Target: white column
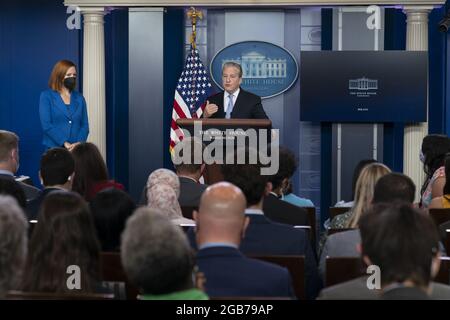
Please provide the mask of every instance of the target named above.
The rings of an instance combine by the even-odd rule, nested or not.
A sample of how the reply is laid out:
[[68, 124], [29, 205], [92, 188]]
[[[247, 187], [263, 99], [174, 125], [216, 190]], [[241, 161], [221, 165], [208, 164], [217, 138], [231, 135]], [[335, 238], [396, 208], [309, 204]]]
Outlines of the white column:
[[83, 17], [83, 25], [84, 29], [83, 40], [83, 94], [86, 100], [89, 120], [89, 126], [90, 132], [87, 140], [97, 145], [106, 162], [106, 118], [105, 95], [105, 65], [104, 32], [104, 19], [105, 9], [102, 7], [80, 7]]
[[[420, 198], [420, 189], [424, 179], [423, 165], [421, 163], [419, 159], [420, 150], [423, 138], [428, 134], [428, 122], [423, 123], [413, 123], [405, 125], [404, 136], [404, 170], [404, 174], [408, 175], [412, 179], [416, 186], [416, 203]], [[434, 8], [430, 6], [405, 6], [404, 11], [407, 16], [407, 24], [406, 51], [428, 51], [428, 14]], [[428, 102], [427, 104], [427, 117], [428, 115]]]

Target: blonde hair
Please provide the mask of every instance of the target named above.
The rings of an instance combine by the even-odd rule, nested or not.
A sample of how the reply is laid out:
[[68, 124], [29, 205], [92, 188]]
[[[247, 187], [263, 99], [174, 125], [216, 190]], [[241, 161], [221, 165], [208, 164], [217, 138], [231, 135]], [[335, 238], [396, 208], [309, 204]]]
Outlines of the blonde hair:
[[380, 163], [373, 163], [364, 167], [361, 172], [358, 178], [356, 183], [354, 204], [352, 208], [352, 214], [346, 225], [347, 228], [357, 228], [359, 221], [361, 217], [367, 210], [371, 205], [372, 200], [374, 192], [375, 185], [380, 178], [385, 175], [392, 172], [386, 165]]

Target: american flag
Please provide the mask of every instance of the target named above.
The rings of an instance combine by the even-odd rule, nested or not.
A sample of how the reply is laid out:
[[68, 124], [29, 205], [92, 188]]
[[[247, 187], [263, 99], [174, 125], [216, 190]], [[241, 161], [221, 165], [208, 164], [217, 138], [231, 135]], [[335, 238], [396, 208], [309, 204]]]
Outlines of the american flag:
[[191, 47], [186, 60], [185, 66], [181, 74], [176, 87], [173, 108], [170, 135], [170, 150], [171, 154], [175, 145], [184, 138], [181, 129], [176, 125], [176, 120], [180, 118], [200, 118], [203, 112], [208, 97], [210, 96], [212, 88], [209, 76], [204, 65], [201, 61], [198, 50]]

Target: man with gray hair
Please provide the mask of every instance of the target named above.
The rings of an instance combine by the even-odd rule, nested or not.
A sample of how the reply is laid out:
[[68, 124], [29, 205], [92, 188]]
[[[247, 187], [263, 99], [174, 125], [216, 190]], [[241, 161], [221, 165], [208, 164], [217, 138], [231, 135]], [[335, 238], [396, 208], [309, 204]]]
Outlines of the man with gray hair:
[[23, 269], [27, 254], [27, 233], [28, 223], [25, 218], [25, 214], [19, 206], [16, 200], [10, 196], [0, 195], [0, 298], [3, 298], [9, 290], [17, 290], [20, 282]]
[[268, 118], [263, 108], [260, 97], [240, 88], [243, 72], [240, 64], [233, 62], [227, 62], [223, 64], [222, 73], [222, 86], [225, 90], [209, 98], [203, 113], [203, 118], [221, 118], [262, 119], [268, 119]]
[[[18, 136], [14, 133], [9, 131], [4, 130], [0, 130], [0, 177], [4, 177], [13, 180], [14, 178], [14, 174], [18, 171], [19, 165], [19, 140]], [[39, 193], [39, 189], [19, 181], [20, 186], [24, 190], [27, 201], [29, 201], [37, 197]]]
[[163, 213], [156, 209], [143, 207], [136, 210], [134, 214], [129, 218], [122, 236], [121, 253], [122, 263], [128, 278], [143, 292], [142, 299], [149, 300], [204, 300], [209, 298], [202, 292], [194, 287], [193, 279], [194, 259], [187, 239], [183, 231], [172, 223]]

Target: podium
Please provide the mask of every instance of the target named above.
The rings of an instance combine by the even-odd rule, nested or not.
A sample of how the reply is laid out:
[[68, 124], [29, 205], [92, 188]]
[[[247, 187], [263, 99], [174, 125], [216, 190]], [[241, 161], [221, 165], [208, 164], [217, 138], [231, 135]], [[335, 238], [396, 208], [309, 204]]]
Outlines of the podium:
[[[270, 142], [272, 122], [268, 119], [201, 119], [178, 119], [176, 122], [180, 128], [188, 131], [191, 136], [198, 136], [206, 146], [210, 141], [204, 141], [203, 138], [205, 131], [211, 130], [217, 134], [210, 137], [216, 139], [220, 136], [229, 139], [234, 137], [227, 136], [227, 130], [235, 131], [240, 129], [245, 131], [249, 129], [254, 129], [259, 133], [260, 128], [267, 130], [268, 136], [267, 135], [268, 142]], [[222, 164], [214, 163], [212, 164], [207, 164], [206, 169], [203, 175], [206, 183], [209, 185], [223, 180], [221, 169]], [[195, 132], [197, 127], [201, 127], [201, 132]]]

